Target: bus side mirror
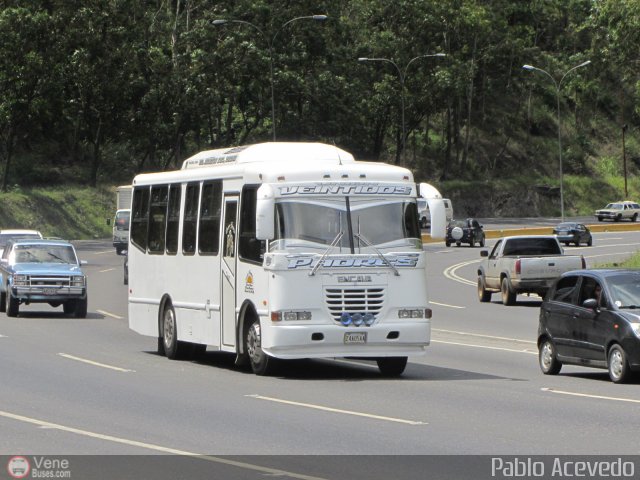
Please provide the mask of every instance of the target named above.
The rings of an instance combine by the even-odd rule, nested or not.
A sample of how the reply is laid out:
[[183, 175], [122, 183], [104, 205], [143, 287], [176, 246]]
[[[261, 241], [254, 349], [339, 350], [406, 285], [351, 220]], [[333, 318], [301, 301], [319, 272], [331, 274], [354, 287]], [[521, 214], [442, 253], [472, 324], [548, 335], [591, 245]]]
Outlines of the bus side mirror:
[[260, 240], [272, 240], [275, 235], [274, 229], [275, 217], [275, 201], [273, 191], [270, 185], [264, 184], [257, 190], [256, 221], [256, 238]]
[[431, 219], [431, 228], [430, 233], [432, 238], [443, 239], [446, 237], [446, 215], [444, 203], [441, 198], [426, 198], [429, 207]]

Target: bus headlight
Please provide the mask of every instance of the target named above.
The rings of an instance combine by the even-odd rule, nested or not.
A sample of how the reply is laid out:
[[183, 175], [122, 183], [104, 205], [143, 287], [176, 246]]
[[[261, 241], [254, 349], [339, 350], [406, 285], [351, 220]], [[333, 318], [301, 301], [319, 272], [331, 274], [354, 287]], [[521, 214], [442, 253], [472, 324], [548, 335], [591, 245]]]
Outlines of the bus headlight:
[[398, 318], [402, 319], [417, 318], [424, 318], [425, 314], [425, 310], [423, 309], [400, 309], [398, 312]]
[[276, 321], [292, 321], [311, 320], [312, 316], [311, 312], [307, 311], [275, 311], [271, 313], [271, 320], [275, 322]]
[[17, 274], [13, 276], [13, 285], [16, 286], [27, 286], [28, 284], [28, 275]]

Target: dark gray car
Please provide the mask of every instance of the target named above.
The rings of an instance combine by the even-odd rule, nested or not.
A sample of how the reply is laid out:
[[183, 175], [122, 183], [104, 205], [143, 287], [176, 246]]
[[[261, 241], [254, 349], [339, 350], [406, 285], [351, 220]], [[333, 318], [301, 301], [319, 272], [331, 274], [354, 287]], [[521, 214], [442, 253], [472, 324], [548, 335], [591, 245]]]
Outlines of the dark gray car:
[[539, 364], [543, 374], [555, 375], [559, 373], [563, 364], [572, 364], [607, 369], [611, 380], [616, 383], [622, 383], [628, 380], [634, 371], [640, 371], [640, 270], [626, 269], [592, 269], [567, 272], [558, 279], [549, 291], [541, 305], [538, 334]]

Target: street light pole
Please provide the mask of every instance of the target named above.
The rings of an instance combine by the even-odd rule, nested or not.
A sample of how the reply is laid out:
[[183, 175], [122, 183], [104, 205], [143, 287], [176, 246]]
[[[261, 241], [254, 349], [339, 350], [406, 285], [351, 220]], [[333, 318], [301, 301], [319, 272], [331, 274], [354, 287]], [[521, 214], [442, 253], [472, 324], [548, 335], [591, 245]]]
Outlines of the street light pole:
[[592, 62], [588, 60], [570, 69], [561, 77], [560, 81], [556, 81], [554, 77], [546, 71], [537, 67], [529, 65], [523, 65], [523, 69], [530, 71], [538, 71], [548, 76], [552, 81], [556, 90], [558, 126], [558, 147], [560, 178], [560, 196], [561, 216], [561, 220], [563, 223], [565, 218], [564, 211], [563, 175], [562, 151], [561, 140], [561, 121], [560, 98], [560, 89], [563, 81], [569, 73], [577, 69], [586, 66]]
[[274, 72], [273, 47], [276, 37], [285, 27], [293, 22], [300, 20], [308, 19], [316, 21], [323, 21], [327, 19], [327, 15], [312, 15], [308, 16], [303, 16], [294, 18], [289, 20], [283, 24], [279, 28], [270, 39], [262, 29], [256, 25], [250, 22], [242, 20], [235, 20], [217, 19], [212, 21], [212, 25], [217, 26], [229, 23], [234, 23], [247, 25], [253, 28], [260, 33], [260, 34], [268, 44], [269, 50], [270, 81], [271, 97], [272, 136], [273, 141], [276, 142], [276, 125], [275, 102]]
[[393, 65], [397, 72], [400, 83], [401, 117], [401, 131], [402, 136], [401, 140], [402, 156], [402, 163], [405, 163], [406, 138], [405, 115], [405, 81], [407, 72], [410, 65], [416, 60], [428, 57], [444, 57], [447, 55], [443, 53], [437, 53], [435, 54], [430, 54], [420, 55], [413, 58], [406, 64], [403, 71], [393, 60], [385, 58], [372, 58], [362, 57], [358, 58], [358, 62], [384, 62]]

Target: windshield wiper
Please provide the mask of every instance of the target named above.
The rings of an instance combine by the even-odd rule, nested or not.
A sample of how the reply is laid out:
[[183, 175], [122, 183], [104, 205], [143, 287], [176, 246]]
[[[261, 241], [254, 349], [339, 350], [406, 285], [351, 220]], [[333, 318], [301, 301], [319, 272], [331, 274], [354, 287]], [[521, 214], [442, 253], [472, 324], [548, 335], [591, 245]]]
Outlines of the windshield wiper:
[[617, 308], [624, 309], [640, 309], [640, 305], [624, 305], [626, 306], [621, 306]]
[[354, 236], [364, 243], [366, 246], [371, 247], [382, 260], [385, 264], [389, 266], [393, 271], [395, 276], [400, 276], [399, 272], [395, 266], [385, 257], [379, 249], [378, 249], [361, 234], [359, 233], [355, 233]]
[[49, 252], [47, 252], [47, 254], [56, 259], [61, 261], [63, 263], [69, 263], [66, 260], [53, 253]]
[[339, 243], [343, 236], [343, 231], [340, 231], [336, 236], [329, 246], [322, 255], [318, 261], [309, 274], [309, 276], [314, 276], [317, 271], [332, 248]]

